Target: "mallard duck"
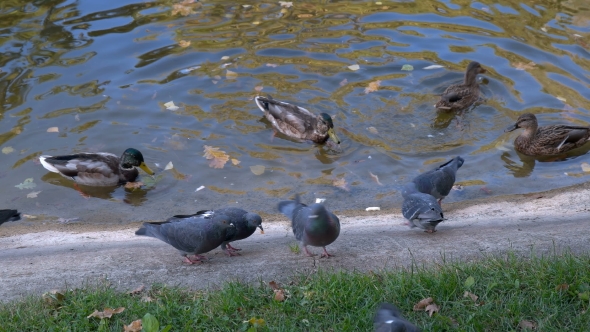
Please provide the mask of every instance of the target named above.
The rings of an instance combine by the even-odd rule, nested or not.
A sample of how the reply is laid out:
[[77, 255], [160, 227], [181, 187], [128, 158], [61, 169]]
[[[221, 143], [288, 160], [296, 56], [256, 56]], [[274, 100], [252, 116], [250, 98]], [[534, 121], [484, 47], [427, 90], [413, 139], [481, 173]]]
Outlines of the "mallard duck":
[[461, 110], [470, 106], [479, 99], [479, 85], [476, 79], [478, 74], [487, 72], [478, 62], [471, 61], [468, 66], [465, 73], [464, 82], [460, 84], [455, 84], [451, 85], [443, 92], [439, 101], [435, 105], [436, 109], [447, 110]]
[[67, 178], [71, 179], [80, 184], [92, 186], [112, 186], [129, 182], [134, 182], [140, 172], [134, 167], [139, 167], [147, 173], [153, 176], [154, 172], [145, 164], [142, 153], [134, 148], [129, 148], [123, 152], [119, 159], [115, 154], [101, 152], [97, 153], [82, 153], [70, 155], [56, 156], [41, 155], [39, 159], [44, 168], [54, 173], [58, 173]]
[[520, 116], [515, 123], [506, 129], [505, 132], [509, 132], [521, 128], [526, 129], [514, 140], [515, 149], [523, 154], [532, 156], [551, 155], [555, 155], [560, 154], [581, 146], [589, 140], [590, 136], [590, 128], [582, 126], [556, 125], [552, 125], [539, 127], [535, 114], [529, 113], [525, 113]]
[[255, 98], [256, 105], [264, 112], [265, 116], [272, 124], [276, 130], [290, 137], [305, 140], [310, 140], [316, 143], [324, 143], [330, 138], [338, 144], [341, 143], [335, 133], [332, 118], [327, 113], [322, 113], [315, 115], [305, 108], [284, 102], [278, 101], [269, 96], [268, 98], [259, 96]]

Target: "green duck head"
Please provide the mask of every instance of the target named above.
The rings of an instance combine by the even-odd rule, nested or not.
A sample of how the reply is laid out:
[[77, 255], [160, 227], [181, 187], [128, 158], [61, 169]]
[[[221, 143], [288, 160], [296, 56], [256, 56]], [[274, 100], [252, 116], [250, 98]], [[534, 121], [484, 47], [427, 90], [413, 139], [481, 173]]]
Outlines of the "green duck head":
[[139, 167], [151, 176], [155, 173], [145, 164], [142, 153], [136, 149], [132, 148], [128, 148], [130, 149], [125, 150], [122, 155], [120, 159], [120, 163], [121, 167], [125, 169], [129, 169], [133, 167]]
[[335, 134], [333, 122], [331, 116], [326, 113], [320, 113], [320, 115], [321, 119], [326, 126], [328, 126], [328, 134], [330, 138], [338, 144], [340, 144], [340, 141], [336, 134]]

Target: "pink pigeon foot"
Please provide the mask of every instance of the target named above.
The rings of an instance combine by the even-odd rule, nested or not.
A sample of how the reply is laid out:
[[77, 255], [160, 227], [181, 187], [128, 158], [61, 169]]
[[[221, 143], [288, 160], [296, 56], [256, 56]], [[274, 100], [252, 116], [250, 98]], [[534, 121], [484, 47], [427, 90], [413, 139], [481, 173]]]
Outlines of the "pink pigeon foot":
[[335, 256], [333, 255], [332, 255], [327, 252], [325, 247], [323, 247], [324, 253], [323, 251], [322, 255], [319, 257], [322, 258], [326, 257], [327, 258]]
[[431, 234], [437, 231], [435, 230], [427, 229], [429, 230], [425, 230], [426, 233], [430, 233]]
[[309, 252], [306, 246], [303, 246], [304, 250], [304, 251], [308, 257], [311, 257], [316, 256], [316, 255]]
[[243, 249], [236, 248], [230, 245], [230, 243], [226, 243], [228, 244], [226, 246], [228, 250], [233, 251], [240, 251]]
[[195, 264], [199, 264], [203, 263], [203, 260], [207, 260], [204, 256], [196, 255], [192, 256], [190, 259], [188, 255], [186, 256], [184, 256], [184, 262], [190, 265]]
[[229, 249], [229, 248], [225, 249], [224, 252], [230, 257], [235, 256], [239, 256], [242, 255], [234, 251]]

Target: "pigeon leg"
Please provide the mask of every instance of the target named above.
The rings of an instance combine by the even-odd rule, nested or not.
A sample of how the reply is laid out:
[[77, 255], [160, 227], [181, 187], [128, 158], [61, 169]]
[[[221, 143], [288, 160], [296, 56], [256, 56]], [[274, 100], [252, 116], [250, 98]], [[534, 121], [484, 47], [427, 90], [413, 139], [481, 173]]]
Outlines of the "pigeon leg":
[[197, 258], [197, 255], [194, 255], [192, 259], [187, 256], [184, 256], [184, 262], [190, 265], [195, 264], [199, 264], [203, 262]]
[[434, 233], [435, 232], [437, 231], [432, 229], [428, 229], [424, 231], [430, 234]]
[[234, 251], [229, 249], [230, 248], [227, 248], [225, 249], [222, 250], [230, 257], [235, 256], [240, 256], [240, 254]]
[[228, 244], [226, 245], [228, 250], [233, 251], [240, 251], [243, 249], [234, 248], [236, 247], [231, 246], [230, 243], [226, 243]]
[[303, 248], [304, 248], [304, 252], [305, 252], [307, 256], [311, 257], [316, 256], [316, 255], [309, 252], [306, 245], [304, 245]]
[[324, 251], [320, 257], [321, 258], [325, 257], [327, 258], [335, 256], [330, 254], [329, 254], [326, 249], [327, 248], [323, 247], [323, 251]]

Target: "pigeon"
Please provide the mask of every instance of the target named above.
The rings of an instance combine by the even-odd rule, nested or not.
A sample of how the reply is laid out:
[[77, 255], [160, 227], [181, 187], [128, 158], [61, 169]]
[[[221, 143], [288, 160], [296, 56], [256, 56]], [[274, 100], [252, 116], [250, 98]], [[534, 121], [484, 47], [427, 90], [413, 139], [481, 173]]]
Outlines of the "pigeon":
[[[262, 225], [261, 226], [262, 220], [258, 214], [248, 212], [242, 209], [233, 207], [223, 208], [215, 210], [207, 210], [199, 211], [194, 215], [203, 216], [206, 218], [211, 218], [216, 215], [226, 215], [229, 219], [229, 221], [235, 225], [236, 229], [235, 235], [221, 244], [221, 249], [230, 256], [240, 255], [235, 251], [241, 251], [241, 250], [230, 245], [231, 242], [247, 238], [253, 234], [258, 227], [263, 233], [264, 231]], [[187, 217], [185, 216], [174, 216], [177, 217]]]
[[412, 182], [406, 185], [402, 191], [402, 195], [404, 199], [402, 206], [402, 213], [404, 217], [410, 221], [410, 226], [425, 229], [426, 232], [431, 233], [435, 232], [435, 227], [444, 220], [442, 208], [435, 198], [431, 195], [419, 192], [416, 187], [415, 183]]
[[295, 200], [281, 201], [278, 206], [279, 211], [284, 214], [292, 220], [292, 224], [293, 232], [297, 240], [300, 241], [307, 256], [315, 256], [307, 250], [307, 245], [319, 247], [323, 247], [323, 254], [319, 257], [328, 257], [333, 256], [327, 252], [325, 247], [333, 242], [338, 238], [340, 231], [340, 223], [338, 217], [331, 213], [321, 204], [315, 204], [308, 206], [300, 202], [300, 198], [298, 194]]
[[[184, 256], [184, 262], [190, 264], [200, 263], [208, 258], [199, 254], [208, 252], [219, 246], [225, 241], [232, 238], [236, 232], [236, 228], [234, 224], [229, 221], [229, 216], [218, 214], [210, 218], [195, 215], [189, 216], [175, 216], [163, 222], [144, 223], [142, 227], [135, 232], [136, 235], [153, 237], [161, 240], [171, 245], [180, 251], [181, 255]], [[189, 254], [194, 255], [189, 258]]]
[[454, 184], [457, 170], [463, 165], [464, 159], [458, 156], [435, 169], [419, 175], [412, 180], [416, 185], [418, 191], [427, 194], [431, 195], [438, 199], [439, 206], [441, 204], [443, 199], [449, 194]]
[[387, 303], [382, 303], [378, 309], [374, 318], [374, 324], [375, 332], [419, 332], [420, 329], [402, 317], [398, 309], [394, 305]]
[[20, 214], [17, 210], [7, 209], [1, 209], [0, 212], [0, 225], [4, 223], [5, 222], [15, 221], [20, 220], [21, 215]]

